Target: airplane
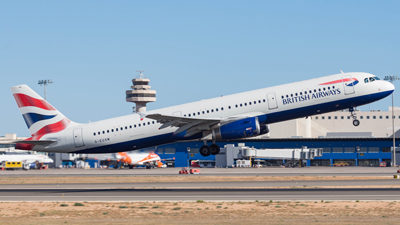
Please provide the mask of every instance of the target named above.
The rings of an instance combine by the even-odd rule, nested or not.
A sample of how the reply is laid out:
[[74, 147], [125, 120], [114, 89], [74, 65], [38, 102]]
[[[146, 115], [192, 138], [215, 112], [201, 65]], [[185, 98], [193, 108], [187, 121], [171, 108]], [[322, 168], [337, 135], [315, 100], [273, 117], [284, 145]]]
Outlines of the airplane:
[[145, 165], [147, 170], [148, 169], [149, 169], [157, 167], [162, 167], [163, 163], [161, 162], [161, 158], [156, 154], [152, 152], [148, 153], [132, 153], [120, 152], [116, 154], [115, 158], [123, 163], [124, 163], [128, 164], [129, 168], [130, 169], [131, 169], [135, 166], [141, 165]]
[[[203, 141], [203, 145], [199, 151], [202, 156], [217, 155], [221, 149], [215, 142], [219, 140], [231, 140], [258, 136], [270, 132], [269, 124], [341, 110], [348, 109], [354, 126], [358, 126], [360, 122], [353, 111], [355, 107], [374, 102], [386, 97], [394, 91], [394, 85], [387, 81], [381, 80], [376, 76], [369, 73], [356, 72], [338, 74], [292, 83], [235, 94], [154, 110], [84, 124], [76, 123], [70, 120], [26, 85], [18, 85], [10, 88], [28, 127], [32, 137], [25, 140], [15, 142], [17, 149], [47, 152], [74, 153], [108, 153], [129, 151], [181, 141], [194, 140]], [[212, 144], [208, 146], [207, 139], [212, 139]]]
[[6, 162], [12, 162], [21, 161], [25, 164], [29, 164], [39, 162], [37, 163], [49, 164], [53, 163], [53, 160], [47, 156], [46, 155], [34, 154], [23, 154], [17, 153], [19, 154], [0, 154], [0, 161], [1, 163]]

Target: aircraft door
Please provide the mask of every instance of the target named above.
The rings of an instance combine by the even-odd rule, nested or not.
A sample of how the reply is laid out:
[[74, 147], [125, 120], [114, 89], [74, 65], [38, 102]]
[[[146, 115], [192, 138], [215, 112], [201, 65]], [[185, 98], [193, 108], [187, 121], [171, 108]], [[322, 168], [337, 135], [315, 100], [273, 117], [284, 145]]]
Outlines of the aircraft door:
[[73, 130], [74, 140], [75, 146], [76, 148], [84, 146], [83, 138], [82, 133], [82, 128], [78, 128]]
[[344, 89], [344, 91], [345, 95], [352, 94], [356, 93], [355, 92], [354, 87], [355, 84], [351, 76], [346, 76], [342, 77], [342, 78]]
[[173, 112], [173, 115], [176, 116], [182, 116], [182, 112], [180, 111], [176, 111], [178, 112]]
[[267, 94], [267, 100], [269, 109], [274, 109], [278, 108], [276, 97], [275, 93], [271, 93]]

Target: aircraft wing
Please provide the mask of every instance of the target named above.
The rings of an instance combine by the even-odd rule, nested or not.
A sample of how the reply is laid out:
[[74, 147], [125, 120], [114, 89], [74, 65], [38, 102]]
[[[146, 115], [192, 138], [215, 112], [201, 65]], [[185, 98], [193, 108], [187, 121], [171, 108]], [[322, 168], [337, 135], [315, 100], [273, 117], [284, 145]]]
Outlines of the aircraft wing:
[[49, 145], [57, 141], [55, 140], [23, 140], [19, 141], [16, 141], [12, 143], [19, 144], [26, 144], [43, 145]]
[[179, 116], [170, 115], [154, 114], [147, 114], [139, 113], [142, 118], [148, 118], [153, 119], [162, 124], [162, 126], [158, 129], [163, 129], [169, 127], [175, 127], [179, 128], [173, 134], [178, 134], [184, 131], [186, 131], [185, 137], [189, 137], [203, 131], [208, 131], [212, 129], [216, 128], [222, 125], [244, 118], [249, 117], [249, 115], [244, 115], [225, 118], [195, 118]]

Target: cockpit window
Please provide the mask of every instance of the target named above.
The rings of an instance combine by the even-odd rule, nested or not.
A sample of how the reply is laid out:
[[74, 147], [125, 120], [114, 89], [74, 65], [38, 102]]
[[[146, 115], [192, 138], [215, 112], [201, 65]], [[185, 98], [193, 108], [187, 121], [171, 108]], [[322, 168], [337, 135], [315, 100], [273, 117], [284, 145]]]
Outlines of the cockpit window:
[[374, 77], [375, 80], [381, 80], [377, 77]]
[[369, 81], [368, 77], [367, 79], [366, 77], [364, 80], [365, 83], [368, 83]]
[[371, 82], [375, 81], [374, 77], [371, 77], [369, 78], [370, 82]]

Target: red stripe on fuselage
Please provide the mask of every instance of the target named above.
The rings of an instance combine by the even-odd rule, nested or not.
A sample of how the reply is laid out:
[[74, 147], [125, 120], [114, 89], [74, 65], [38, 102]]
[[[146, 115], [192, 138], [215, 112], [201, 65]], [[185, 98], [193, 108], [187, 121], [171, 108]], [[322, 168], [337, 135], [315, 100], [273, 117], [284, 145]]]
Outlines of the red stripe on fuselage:
[[323, 83], [318, 85], [328, 85], [333, 84], [340, 83], [344, 82], [358, 80], [355, 78], [345, 78], [347, 79], [342, 79], [334, 81]]
[[19, 108], [24, 107], [32, 106], [47, 110], [57, 110], [44, 100], [40, 100], [26, 95], [24, 94], [13, 94], [16, 101], [19, 107]]

